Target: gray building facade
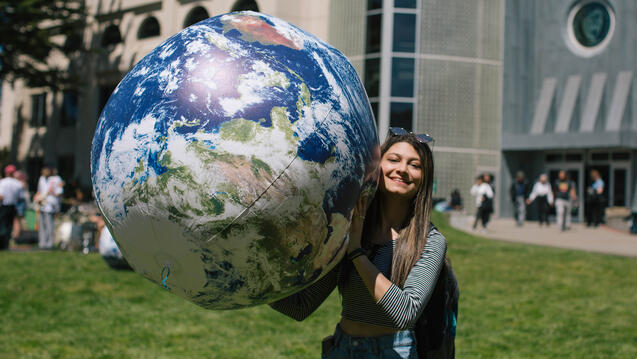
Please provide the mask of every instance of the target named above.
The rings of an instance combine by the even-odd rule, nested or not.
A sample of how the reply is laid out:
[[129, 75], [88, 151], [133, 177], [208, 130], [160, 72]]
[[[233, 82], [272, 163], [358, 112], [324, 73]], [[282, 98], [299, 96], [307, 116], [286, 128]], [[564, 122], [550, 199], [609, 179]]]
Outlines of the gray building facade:
[[[630, 207], [637, 170], [637, 96], [634, 87], [637, 70], [637, 3], [632, 0], [507, 0], [505, 17], [503, 93], [501, 143], [502, 156], [500, 193], [506, 194], [517, 170], [523, 170], [531, 182], [541, 173], [547, 173], [551, 179], [556, 178], [558, 170], [565, 169], [576, 184], [580, 208], [586, 210], [586, 189], [590, 184], [590, 170], [599, 170], [605, 185], [605, 195], [609, 206]], [[503, 215], [512, 215], [513, 208], [508, 195], [502, 195], [499, 201]], [[579, 209], [577, 216], [582, 219], [585, 211]]]

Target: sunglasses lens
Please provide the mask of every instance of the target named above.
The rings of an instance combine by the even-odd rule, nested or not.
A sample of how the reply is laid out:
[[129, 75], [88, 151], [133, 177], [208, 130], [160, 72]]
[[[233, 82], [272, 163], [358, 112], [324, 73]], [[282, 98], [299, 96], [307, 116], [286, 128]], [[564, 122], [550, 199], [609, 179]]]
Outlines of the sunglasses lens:
[[397, 136], [402, 136], [410, 134], [405, 129], [398, 127], [390, 127], [389, 130], [392, 135]]
[[423, 143], [428, 143], [433, 142], [433, 138], [430, 136], [426, 134], [417, 134], [416, 137]]
[[[389, 129], [389, 133], [393, 136], [406, 136], [410, 134], [411, 133], [402, 128], [398, 127], [390, 127]], [[426, 134], [414, 134], [414, 135], [418, 140], [419, 142], [423, 143], [427, 143], [434, 142], [434, 139], [430, 136]]]

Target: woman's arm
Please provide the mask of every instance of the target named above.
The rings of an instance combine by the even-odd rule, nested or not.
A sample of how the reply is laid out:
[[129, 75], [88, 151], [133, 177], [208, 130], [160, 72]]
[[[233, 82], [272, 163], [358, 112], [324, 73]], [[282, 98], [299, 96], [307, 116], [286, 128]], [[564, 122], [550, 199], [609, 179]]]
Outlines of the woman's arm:
[[269, 304], [274, 309], [287, 316], [299, 321], [303, 320], [316, 310], [336, 287], [338, 272], [340, 265], [338, 265], [316, 282], [299, 292]]
[[379, 307], [392, 319], [395, 328], [404, 330], [413, 327], [427, 304], [433, 292], [441, 270], [444, 263], [444, 259], [446, 252], [446, 241], [443, 235], [433, 228], [427, 238], [427, 242], [421, 256], [409, 273], [402, 289], [393, 283], [378, 302]]
[[[392, 284], [364, 254], [353, 259], [352, 262], [362, 280], [372, 296], [377, 301], [379, 301]], [[365, 217], [359, 213], [365, 213], [367, 208], [367, 198], [360, 197], [353, 212], [349, 232], [348, 254], [361, 247], [361, 240], [363, 229]]]
[[441, 269], [443, 264], [446, 251], [446, 241], [443, 235], [433, 228], [427, 238], [427, 242], [420, 258], [410, 272], [402, 289], [397, 286], [384, 276], [366, 256], [359, 256], [353, 260], [355, 267], [368, 290], [379, 306], [391, 319], [396, 329], [405, 329], [413, 327], [429, 300], [433, 292]]

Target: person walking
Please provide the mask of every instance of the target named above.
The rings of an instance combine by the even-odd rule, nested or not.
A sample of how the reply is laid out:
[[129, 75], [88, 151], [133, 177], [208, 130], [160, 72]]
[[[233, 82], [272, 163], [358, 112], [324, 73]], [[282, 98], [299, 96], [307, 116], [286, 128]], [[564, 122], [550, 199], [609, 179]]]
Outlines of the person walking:
[[63, 193], [63, 182], [60, 177], [56, 175], [52, 166], [47, 165], [42, 170], [42, 175], [39, 179], [37, 192], [34, 197], [34, 202], [38, 203], [40, 208], [39, 225], [38, 231], [39, 247], [43, 249], [49, 249], [53, 248], [54, 240], [54, 220], [56, 213], [60, 212], [61, 204], [61, 197]]
[[548, 183], [548, 178], [546, 174], [541, 174], [538, 181], [534, 185], [531, 193], [529, 197], [526, 201], [527, 205], [534, 201], [537, 201], [539, 223], [540, 227], [544, 222], [547, 226], [549, 225], [548, 218], [549, 210], [553, 203], [553, 195], [549, 181]]
[[557, 178], [554, 184], [554, 193], [557, 222], [558, 228], [563, 231], [570, 229], [571, 221], [571, 214], [572, 204], [577, 202], [577, 197], [574, 183], [569, 179], [566, 171], [560, 170]]
[[635, 234], [637, 234], [637, 180], [635, 180], [635, 187], [633, 192], [632, 205], [632, 225], [630, 229], [630, 233]]
[[0, 250], [8, 250], [13, 228], [13, 223], [16, 213], [16, 206], [23, 191], [21, 182], [13, 177], [13, 173], [16, 171], [16, 167], [11, 164], [4, 167], [4, 178], [0, 180]]
[[522, 226], [526, 218], [526, 199], [530, 193], [530, 186], [525, 178], [524, 172], [518, 171], [514, 182], [510, 188], [510, 199], [513, 204], [514, 208], [514, 217], [515, 217], [517, 226]]
[[14, 219], [13, 230], [13, 235], [15, 239], [21, 236], [23, 229], [22, 223], [26, 212], [27, 207], [29, 206], [30, 198], [29, 194], [27, 181], [27, 177], [25, 172], [21, 170], [18, 170], [13, 173], [13, 177], [21, 183], [22, 187], [22, 191], [15, 206], [16, 210], [16, 215]]
[[587, 219], [587, 226], [592, 226], [596, 227], [603, 222], [605, 202], [604, 190], [605, 184], [598, 170], [594, 169], [590, 173], [590, 177], [592, 181], [592, 185], [588, 188], [587, 193], [589, 197], [590, 210]]
[[490, 218], [491, 213], [493, 210], [493, 200], [494, 194], [491, 185], [483, 180], [485, 176], [481, 175], [476, 177], [476, 181], [469, 192], [476, 198], [476, 205], [477, 209], [473, 227], [474, 231], [476, 229], [479, 221], [481, 221], [482, 226], [481, 231], [485, 232]]
[[[450, 280], [441, 274], [445, 267], [446, 239], [429, 221], [432, 208], [433, 158], [427, 142], [432, 141], [429, 136], [411, 134], [402, 129], [401, 134], [394, 134], [395, 129], [390, 129], [391, 135], [381, 147], [381, 174], [377, 192], [368, 208], [366, 197], [360, 197], [352, 213], [345, 258], [332, 270], [312, 285], [297, 293], [270, 304], [272, 308], [296, 320], [305, 320], [337, 287], [341, 295], [342, 307], [340, 320], [333, 335], [323, 340], [322, 359], [351, 358], [428, 358], [427, 354], [421, 356], [416, 342], [417, 324], [438, 283]], [[450, 357], [454, 351], [452, 347], [447, 355], [438, 357]]]

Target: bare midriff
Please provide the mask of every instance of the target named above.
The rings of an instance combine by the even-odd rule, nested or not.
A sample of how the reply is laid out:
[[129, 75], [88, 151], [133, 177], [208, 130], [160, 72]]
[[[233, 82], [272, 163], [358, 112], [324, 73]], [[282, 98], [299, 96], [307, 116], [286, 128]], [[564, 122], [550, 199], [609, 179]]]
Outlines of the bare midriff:
[[379, 336], [391, 334], [398, 332], [400, 330], [392, 328], [370, 324], [354, 321], [342, 317], [339, 324], [341, 328], [347, 335], [356, 337], [371, 336]]

